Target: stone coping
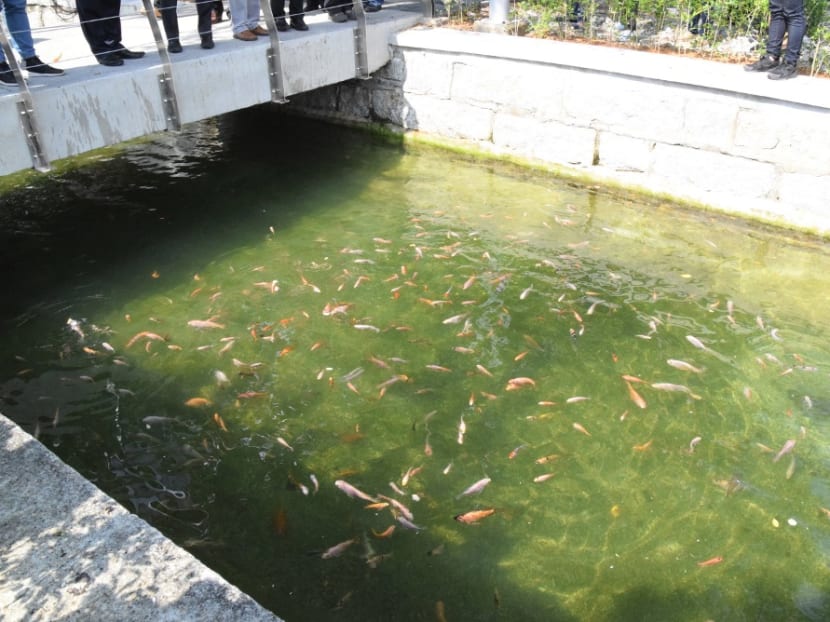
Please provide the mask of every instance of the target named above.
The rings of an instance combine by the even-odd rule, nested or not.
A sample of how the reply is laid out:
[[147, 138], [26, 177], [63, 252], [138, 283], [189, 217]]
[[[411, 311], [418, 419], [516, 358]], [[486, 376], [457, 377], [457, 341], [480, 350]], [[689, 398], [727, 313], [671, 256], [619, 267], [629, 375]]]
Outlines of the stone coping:
[[138, 620], [193, 622], [217, 621], [274, 622], [281, 620], [142, 520], [132, 514], [60, 460], [44, 446], [4, 416], [0, 415], [0, 617], [6, 622]]
[[423, 48], [455, 54], [475, 55], [500, 59], [510, 59], [638, 78], [653, 81], [665, 82], [690, 88], [699, 88], [756, 98], [795, 103], [830, 112], [830, 79], [804, 76], [784, 81], [769, 81], [764, 74], [744, 71], [743, 65], [669, 54], [664, 54], [602, 45], [470, 32], [459, 33], [451, 29], [441, 28], [414, 28], [396, 33], [391, 37], [394, 45], [404, 48]]

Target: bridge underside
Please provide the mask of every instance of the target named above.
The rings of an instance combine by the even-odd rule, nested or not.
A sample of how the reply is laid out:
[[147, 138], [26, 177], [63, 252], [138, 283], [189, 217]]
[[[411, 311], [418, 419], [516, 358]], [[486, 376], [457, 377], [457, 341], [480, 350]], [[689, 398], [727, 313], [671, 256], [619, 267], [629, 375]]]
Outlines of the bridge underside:
[[[34, 142], [26, 127], [26, 97], [12, 89], [0, 89], [0, 177], [39, 164], [36, 153], [33, 160], [32, 142], [47, 163], [199, 120], [274, 100], [276, 80], [269, 68], [270, 37], [261, 37], [256, 43], [233, 40], [228, 20], [214, 26], [213, 36], [217, 46], [211, 50], [200, 50], [194, 15], [179, 17], [184, 53], [171, 55], [169, 79], [165, 81], [165, 66], [153, 40], [146, 19], [122, 19], [123, 42], [128, 48], [148, 51], [144, 59], [126, 61], [122, 67], [104, 67], [94, 62], [78, 27], [52, 31], [48, 41], [36, 43], [39, 55], [48, 63], [59, 57], [55, 64], [67, 70], [66, 76], [55, 78], [30, 77], [31, 117], [37, 131]], [[418, 23], [420, 15], [412, 12], [386, 9], [366, 16], [365, 57], [357, 57], [360, 36], [355, 22], [331, 23], [324, 14], [307, 17], [310, 31], [280, 33], [279, 60], [282, 95], [286, 97], [360, 76], [361, 70], [374, 73], [390, 60], [389, 37]], [[171, 106], [171, 93], [176, 94]]]

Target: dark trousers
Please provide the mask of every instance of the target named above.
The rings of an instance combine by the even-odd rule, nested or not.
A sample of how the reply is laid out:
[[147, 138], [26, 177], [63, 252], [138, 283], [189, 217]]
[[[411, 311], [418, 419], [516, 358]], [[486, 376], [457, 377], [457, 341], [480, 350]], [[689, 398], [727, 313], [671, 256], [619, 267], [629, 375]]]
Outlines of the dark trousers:
[[[289, 17], [300, 17], [304, 15], [303, 0], [289, 0]], [[271, 6], [272, 12], [275, 18], [285, 17], [285, 0], [271, 0]]]
[[120, 11], [121, 0], [76, 0], [76, 5], [81, 25], [82, 32], [88, 43], [92, 52], [97, 56], [109, 53], [122, 48], [121, 41], [121, 24], [119, 15]]
[[352, 8], [353, 4], [351, 0], [325, 0], [324, 8], [331, 14], [344, 11], [348, 9]]
[[804, 0], [769, 0], [771, 18], [767, 44], [767, 54], [776, 58], [780, 58], [784, 34], [787, 33], [787, 46], [784, 61], [789, 64], [796, 64], [799, 57], [803, 38], [806, 30], [806, 22], [804, 12]]
[[[168, 41], [179, 38], [179, 29], [176, 9], [177, 7], [177, 0], [158, 0], [158, 7], [161, 13], [161, 18], [165, 33]], [[215, 4], [214, 0], [197, 0], [198, 32], [200, 36], [205, 37], [212, 35], [211, 16], [211, 12]]]

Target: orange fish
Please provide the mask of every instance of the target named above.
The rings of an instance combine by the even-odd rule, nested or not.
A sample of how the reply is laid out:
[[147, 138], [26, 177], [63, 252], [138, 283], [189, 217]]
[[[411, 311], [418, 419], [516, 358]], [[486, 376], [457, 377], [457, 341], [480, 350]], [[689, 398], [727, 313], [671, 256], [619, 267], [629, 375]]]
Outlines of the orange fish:
[[219, 414], [218, 413], [214, 413], [213, 418], [214, 422], [219, 426], [222, 431], [227, 432], [228, 432], [228, 430], [223, 420]]
[[647, 407], [647, 403], [642, 397], [632, 386], [630, 382], [626, 381], [626, 385], [628, 389], [629, 397], [639, 408], [644, 409]]
[[273, 527], [275, 532], [278, 536], [285, 536], [287, 533], [287, 517], [283, 509], [281, 508], [274, 513], [272, 520]]
[[239, 399], [248, 399], [267, 397], [270, 394], [266, 392], [256, 391], [247, 391], [238, 394], [237, 397]]
[[208, 399], [201, 397], [196, 397], [188, 399], [184, 404], [189, 407], [196, 408], [205, 407], [211, 405], [211, 403]]
[[653, 439], [642, 444], [634, 445], [633, 448], [636, 451], [641, 451], [639, 452], [645, 451], [649, 449], [653, 441]]
[[395, 529], [395, 525], [391, 525], [382, 532], [378, 532], [373, 529], [372, 530], [373, 535], [377, 538], [388, 538], [394, 533]]
[[706, 567], [715, 565], [719, 564], [725, 560], [722, 556], [717, 556], [707, 560], [698, 562], [697, 565], [700, 567]]
[[379, 510], [384, 509], [390, 505], [388, 502], [378, 502], [376, 503], [371, 503], [365, 506], [364, 505], [364, 509], [373, 510]]
[[128, 348], [141, 339], [153, 340], [160, 341], [167, 341], [167, 339], [155, 333], [147, 331], [141, 331], [132, 337], [127, 343], [125, 347]]
[[535, 387], [537, 385], [533, 379], [526, 377], [517, 377], [509, 380], [505, 388], [505, 390], [509, 391], [513, 390], [517, 390], [522, 387], [529, 386]]
[[494, 514], [496, 509], [490, 508], [491, 509], [477, 510], [455, 515], [454, 519], [459, 522], [466, 524], [475, 524], [481, 520]]

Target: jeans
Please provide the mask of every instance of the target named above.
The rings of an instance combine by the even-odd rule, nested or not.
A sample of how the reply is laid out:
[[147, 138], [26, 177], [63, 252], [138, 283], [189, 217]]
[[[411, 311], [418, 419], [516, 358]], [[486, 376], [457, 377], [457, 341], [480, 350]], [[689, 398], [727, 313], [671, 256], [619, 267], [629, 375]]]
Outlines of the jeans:
[[246, 30], [250, 30], [254, 28], [259, 24], [260, 10], [260, 4], [258, 0], [229, 0], [231, 16], [232, 28], [233, 33], [237, 34]]
[[[0, 6], [5, 13], [6, 22], [8, 29], [11, 33], [14, 45], [23, 59], [35, 56], [35, 52], [30, 23], [26, 9], [27, 0], [0, 0]], [[5, 62], [5, 56], [0, 46], [0, 62]]]
[[804, 14], [804, 0], [769, 0], [769, 4], [771, 16], [767, 46], [767, 54], [775, 58], [780, 58], [783, 38], [786, 31], [788, 40], [784, 61], [789, 64], [796, 64], [799, 56], [802, 43], [806, 28], [806, 22]]

